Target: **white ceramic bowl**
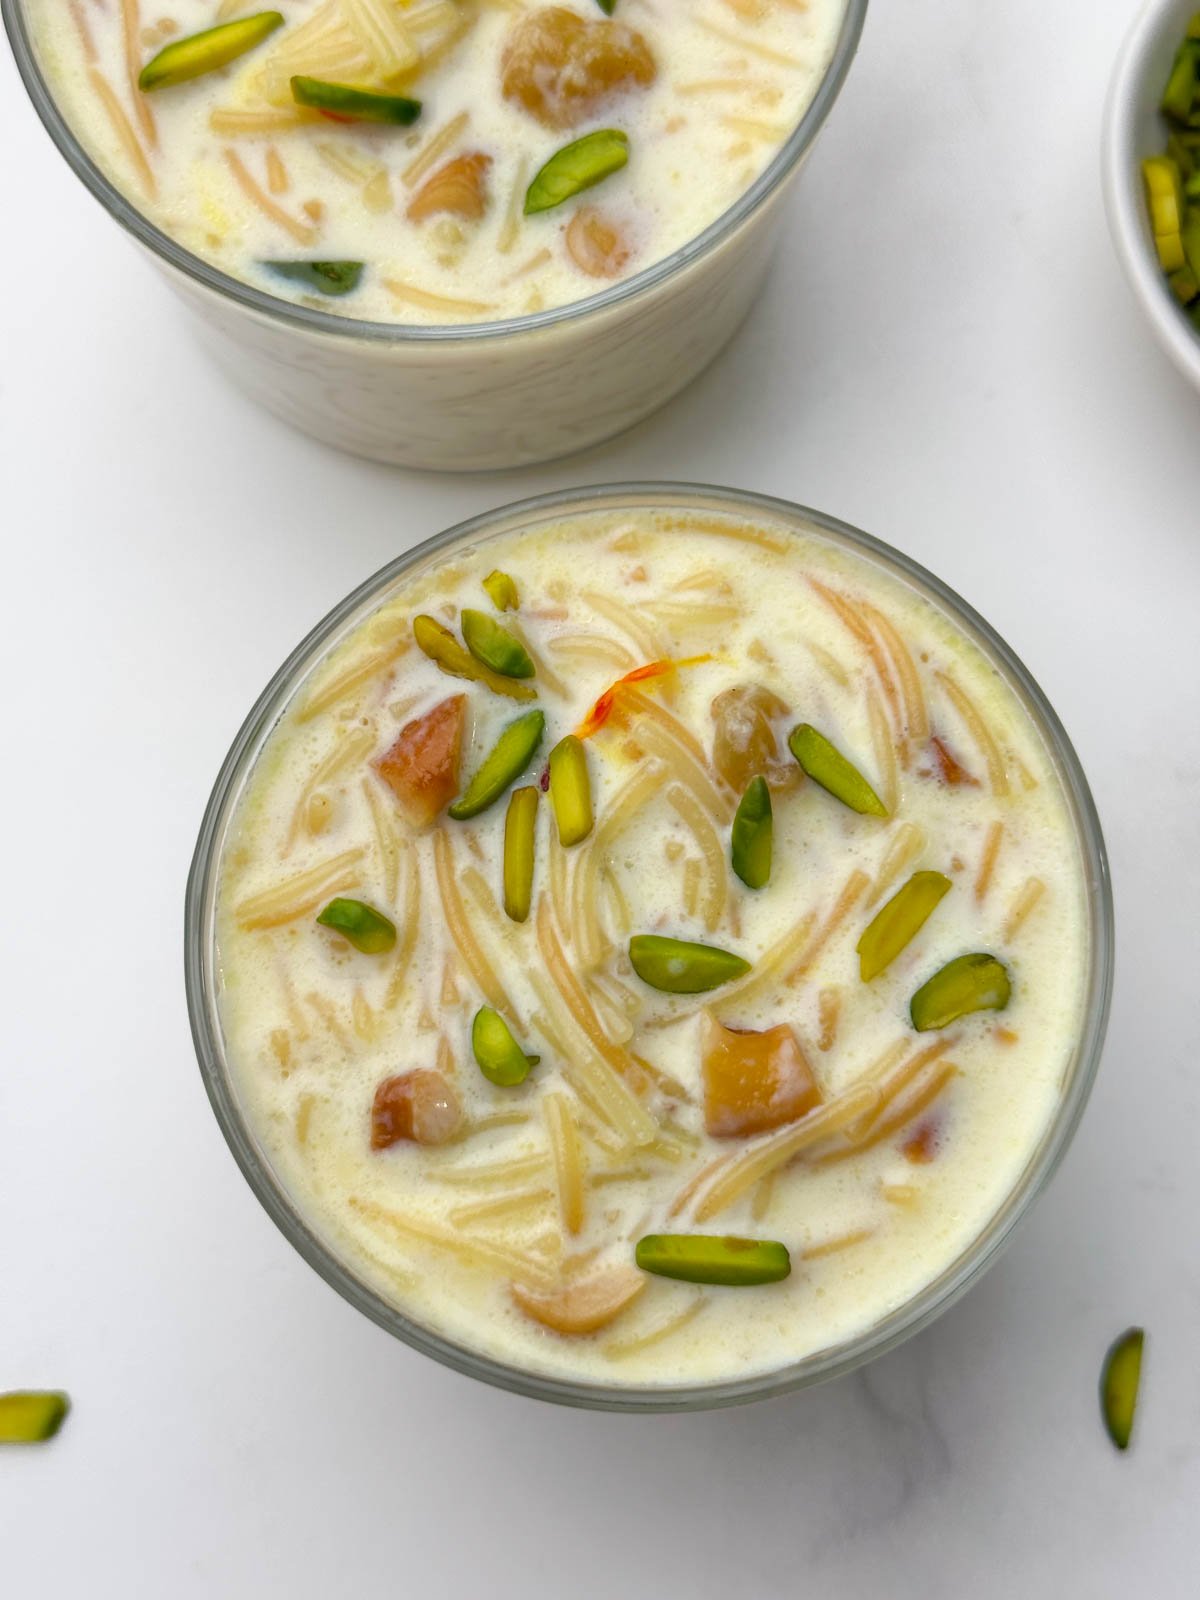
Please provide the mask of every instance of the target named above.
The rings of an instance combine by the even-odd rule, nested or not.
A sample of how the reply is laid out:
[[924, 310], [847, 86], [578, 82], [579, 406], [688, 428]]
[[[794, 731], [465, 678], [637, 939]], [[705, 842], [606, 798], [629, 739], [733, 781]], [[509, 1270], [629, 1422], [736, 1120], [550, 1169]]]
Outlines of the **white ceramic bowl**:
[[1200, 0], [1147, 0], [1119, 54], [1109, 91], [1103, 130], [1102, 171], [1106, 206], [1111, 234], [1124, 271], [1161, 345], [1177, 367], [1200, 391], [1200, 335], [1174, 300], [1157, 259], [1143, 192], [1140, 164], [1144, 157], [1163, 152], [1167, 130], [1158, 109], [1175, 53]]

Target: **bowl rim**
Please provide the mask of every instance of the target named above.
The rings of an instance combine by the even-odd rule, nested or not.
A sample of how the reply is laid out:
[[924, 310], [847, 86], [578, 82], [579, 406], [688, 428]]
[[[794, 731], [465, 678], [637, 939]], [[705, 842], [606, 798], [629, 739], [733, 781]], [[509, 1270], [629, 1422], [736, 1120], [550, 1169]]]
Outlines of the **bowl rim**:
[[[1114, 948], [1111, 885], [1100, 822], [1082, 768], [1058, 717], [1019, 658], [966, 601], [910, 557], [838, 519], [779, 498], [715, 486], [651, 482], [608, 484], [542, 494], [481, 513], [417, 544], [356, 587], [317, 624], [283, 662], [247, 715], [220, 769], [205, 811], [187, 882], [184, 937], [185, 986], [191, 1031], [204, 1084], [222, 1132], [251, 1189], [292, 1246], [336, 1291], [386, 1331], [450, 1368], [515, 1393], [583, 1408], [640, 1413], [710, 1409], [782, 1394], [843, 1373], [897, 1346], [953, 1304], [985, 1271], [1057, 1168], [1083, 1113], [1099, 1062], [1112, 992]], [[942, 606], [1003, 672], [1035, 721], [1054, 759], [1074, 821], [1086, 891], [1090, 938], [1087, 996], [1077, 1045], [1058, 1110], [1015, 1186], [980, 1235], [932, 1283], [860, 1336], [781, 1368], [715, 1383], [652, 1387], [595, 1384], [517, 1368], [443, 1337], [404, 1315], [357, 1277], [301, 1217], [243, 1119], [226, 1067], [214, 978], [216, 881], [224, 832], [263, 741], [305, 673], [334, 639], [357, 622], [382, 590], [442, 551], [538, 521], [553, 521], [572, 514], [648, 508], [767, 516], [799, 535], [807, 528], [874, 560]]]
[[1139, 93], [1150, 71], [1149, 59], [1163, 42], [1169, 28], [1176, 41], [1183, 35], [1176, 13], [1191, 14], [1196, 0], [1147, 0], [1124, 38], [1115, 62], [1105, 104], [1102, 134], [1102, 186], [1110, 235], [1124, 274], [1151, 324], [1160, 345], [1183, 375], [1200, 390], [1200, 334], [1191, 329], [1171, 293], [1152, 246], [1139, 171], [1140, 155], [1136, 129]]
[[667, 256], [610, 288], [558, 307], [487, 322], [421, 325], [363, 320], [285, 300], [226, 273], [197, 256], [151, 222], [104, 173], [83, 146], [59, 108], [43, 72], [25, 15], [24, 0], [0, 0], [0, 10], [21, 79], [38, 115], [55, 146], [88, 191], [123, 228], [156, 257], [197, 286], [271, 321], [312, 333], [382, 345], [456, 344], [524, 335], [606, 312], [649, 294], [692, 263], [708, 255], [752, 217], [779, 190], [810, 149], [838, 97], [860, 42], [869, 0], [846, 0], [839, 33], [826, 71], [797, 126], [753, 184], [707, 228]]

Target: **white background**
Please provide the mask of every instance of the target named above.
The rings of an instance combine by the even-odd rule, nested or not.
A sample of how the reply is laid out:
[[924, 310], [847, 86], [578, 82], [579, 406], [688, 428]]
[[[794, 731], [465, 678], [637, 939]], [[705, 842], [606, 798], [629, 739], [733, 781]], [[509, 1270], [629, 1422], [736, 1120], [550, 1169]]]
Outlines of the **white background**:
[[[1009, 0], [997, 7], [875, 0], [859, 62], [801, 185], [767, 295], [734, 347], [670, 409], [609, 446], [539, 471], [459, 479], [412, 476], [333, 455], [250, 408], [203, 364], [165, 288], [71, 176], [37, 126], [9, 61], [0, 59], [0, 545], [0, 1386], [65, 1385], [76, 1407], [55, 1444], [0, 1456], [0, 1592], [15, 1597], [367, 1596], [536, 1597], [1059, 1597], [1194, 1596], [1200, 1462], [1200, 1115], [1196, 957], [1200, 624], [1198, 401], [1152, 344], [1109, 251], [1097, 183], [1100, 105], [1131, 0]], [[411, 543], [491, 505], [554, 486], [640, 476], [710, 479], [793, 497], [853, 521], [912, 553], [975, 602], [1026, 660], [1062, 715], [1091, 777], [1112, 853], [1119, 921], [1118, 986], [1106, 1057], [1088, 1115], [1064, 1168], [995, 1271], [937, 1326], [863, 1373], [812, 1393], [734, 1412], [665, 1419], [574, 1414], [490, 1391], [410, 1353], [341, 1302], [277, 1235], [227, 1155], [201, 1089], [186, 1025], [180, 956], [184, 875], [211, 779], [247, 707], [295, 640], [347, 589]], [[1118, 1458], [1098, 1423], [1095, 1377], [1109, 1337], [1134, 1320], [1150, 1330], [1135, 1449]]]

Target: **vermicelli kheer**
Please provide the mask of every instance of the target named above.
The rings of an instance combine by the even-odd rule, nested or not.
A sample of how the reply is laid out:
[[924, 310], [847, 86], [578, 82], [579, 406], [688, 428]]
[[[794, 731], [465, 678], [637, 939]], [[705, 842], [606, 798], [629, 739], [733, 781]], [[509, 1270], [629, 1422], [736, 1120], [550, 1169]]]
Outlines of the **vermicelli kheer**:
[[1079, 840], [1053, 756], [1015, 690], [952, 616], [886, 566], [825, 536], [721, 516], [595, 511], [455, 549], [392, 584], [376, 609], [308, 673], [265, 742], [227, 836], [218, 887], [219, 1005], [236, 1091], [252, 1130], [307, 1223], [356, 1274], [420, 1325], [513, 1367], [606, 1384], [710, 1383], [780, 1367], [856, 1336], [913, 1297], [976, 1239], [1011, 1192], [1053, 1117], [1080, 1034], [1090, 952]]
[[844, 15], [844, 0], [709, 0], [682, 7], [663, 0], [565, 0], [292, 0], [282, 12], [216, 0], [30, 0], [29, 16], [54, 93], [83, 144], [144, 214], [193, 253], [276, 295], [373, 320], [436, 324], [498, 319], [574, 302], [667, 256], [708, 227], [750, 186], [795, 128], [827, 70]]

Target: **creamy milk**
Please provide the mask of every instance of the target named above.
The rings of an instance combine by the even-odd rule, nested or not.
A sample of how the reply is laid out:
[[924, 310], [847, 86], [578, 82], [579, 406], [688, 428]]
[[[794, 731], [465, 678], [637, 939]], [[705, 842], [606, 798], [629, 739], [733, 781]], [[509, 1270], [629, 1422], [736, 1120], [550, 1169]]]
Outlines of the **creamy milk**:
[[[552, 8], [518, 0], [295, 0], [284, 8], [286, 24], [228, 68], [144, 94], [136, 88], [139, 69], [165, 44], [254, 11], [253, 5], [216, 5], [204, 0], [32, 0], [31, 19], [51, 85], [75, 131], [108, 175], [159, 228], [214, 265], [269, 292], [355, 317], [429, 325], [506, 318], [582, 299], [672, 253], [713, 223], [759, 175], [803, 116], [828, 66], [842, 20], [845, 0], [707, 0], [702, 6], [671, 6], [664, 0], [621, 0], [611, 21], [592, 0]], [[627, 133], [631, 158], [624, 169], [554, 210], [526, 218], [521, 205], [533, 174], [564, 144], [603, 127]], [[292, 73], [418, 98], [423, 110], [411, 128], [336, 121], [293, 104]], [[263, 262], [353, 260], [364, 264], [358, 289], [334, 298], [282, 277]], [[600, 68], [571, 60], [559, 78], [528, 41], [548, 17], [580, 30]], [[581, 93], [539, 99], [548, 72]]]
[[[1080, 853], [1070, 809], [1044, 739], [1011, 688], [947, 614], [880, 566], [829, 541], [713, 517], [597, 513], [459, 550], [389, 589], [381, 603], [298, 687], [253, 769], [224, 851], [218, 909], [220, 1004], [236, 1088], [251, 1127], [308, 1225], [381, 1297], [439, 1335], [516, 1367], [604, 1384], [664, 1385], [726, 1380], [781, 1366], [853, 1338], [907, 1302], [970, 1246], [1011, 1192], [1054, 1115], [1079, 1035], [1089, 949]], [[472, 820], [411, 829], [372, 764], [413, 720], [460, 690], [470, 701], [462, 785], [523, 706], [445, 674], [413, 645], [412, 618], [427, 612], [455, 631], [461, 607], [492, 610], [480, 581], [495, 568], [516, 580], [521, 608], [496, 619], [517, 626], [534, 656], [547, 737], [521, 783], [536, 783], [549, 750], [623, 672], [668, 657], [692, 662], [616, 697], [614, 715], [585, 741], [597, 825], [582, 845], [561, 849], [546, 797], [539, 807], [533, 913], [518, 925], [498, 905], [507, 796]], [[827, 1107], [855, 1113], [708, 1216], [712, 1162], [769, 1146], [772, 1132], [717, 1139], [705, 1133], [700, 1039], [705, 1011], [742, 1030], [789, 1024]], [[729, 1233], [784, 1242], [793, 1265], [786, 1282], [747, 1288], [696, 1286], [655, 1277], [609, 1324], [582, 1336], [549, 1331], [515, 1301], [630, 1271], [637, 1238], [660, 1231]], [[768, 886], [751, 892], [727, 869], [732, 794], [713, 767], [715, 697], [751, 683], [778, 697], [774, 862]], [[370, 1148], [372, 1102], [379, 1082], [418, 1068], [443, 1074], [466, 1117], [453, 1143]], [[913, 991], [953, 956], [991, 951], [1012, 976], [1008, 1009], [968, 1016], [939, 1032], [914, 1033], [907, 1011]], [[705, 995], [663, 995], [630, 970], [627, 938], [641, 931], [709, 943], [747, 958], [751, 974]], [[881, 905], [919, 868], [946, 873], [953, 887], [903, 953], [872, 983], [860, 982], [855, 941]], [[820, 728], [871, 783], [891, 814], [860, 816], [800, 774], [783, 741], [801, 720]], [[542, 1058], [520, 1087], [493, 1086], [471, 1058], [471, 1018], [496, 989], [519, 1043]], [[313, 920], [332, 895], [359, 897], [397, 922], [396, 949], [367, 955]], [[584, 1174], [555, 1165], [568, 1139]], [[572, 988], [601, 1043], [571, 1011]]]

